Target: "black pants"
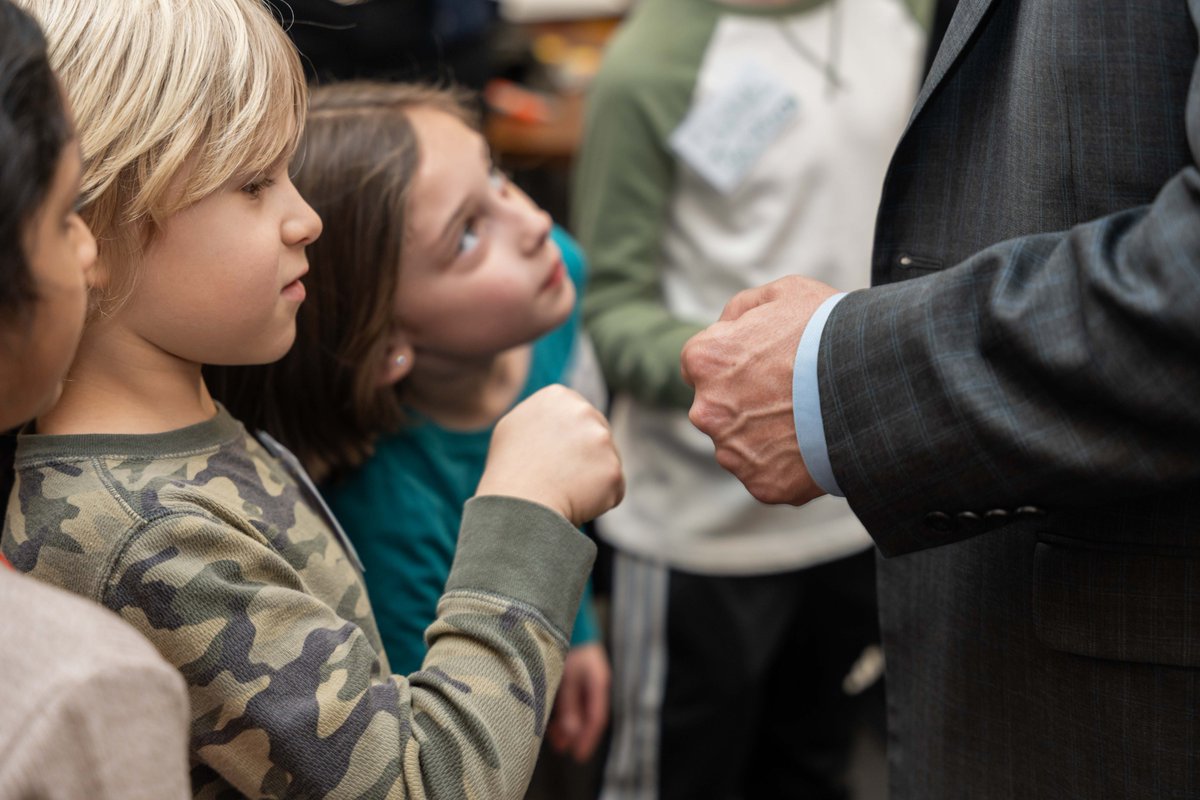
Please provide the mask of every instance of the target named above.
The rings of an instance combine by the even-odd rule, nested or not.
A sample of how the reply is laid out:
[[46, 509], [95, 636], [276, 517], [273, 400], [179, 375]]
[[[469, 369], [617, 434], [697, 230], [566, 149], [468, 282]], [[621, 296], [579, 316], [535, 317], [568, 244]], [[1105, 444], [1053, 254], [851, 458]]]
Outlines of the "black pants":
[[613, 594], [614, 738], [606, 771], [605, 800], [710, 800], [774, 798], [845, 798], [844, 777], [852, 735], [861, 717], [856, 699], [843, 691], [843, 680], [866, 646], [879, 642], [874, 594], [874, 554], [870, 550], [852, 557], [806, 569], [773, 575], [738, 577], [700, 575], [670, 570], [618, 554]]

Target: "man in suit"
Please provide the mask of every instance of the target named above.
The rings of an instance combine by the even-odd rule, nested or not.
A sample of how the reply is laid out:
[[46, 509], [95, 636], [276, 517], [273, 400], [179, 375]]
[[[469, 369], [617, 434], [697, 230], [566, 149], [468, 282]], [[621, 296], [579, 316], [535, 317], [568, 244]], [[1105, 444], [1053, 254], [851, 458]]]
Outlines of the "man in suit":
[[1200, 0], [1054, 0], [961, 0], [889, 170], [877, 223], [872, 288], [842, 296], [816, 282], [791, 277], [734, 298], [721, 321], [688, 343], [683, 370], [697, 392], [690, 417], [715, 441], [717, 459], [763, 501], [801, 503], [826, 492], [845, 495], [876, 541], [889, 699], [892, 798], [1200, 798], [1200, 169], [1200, 72], [1196, 66]]

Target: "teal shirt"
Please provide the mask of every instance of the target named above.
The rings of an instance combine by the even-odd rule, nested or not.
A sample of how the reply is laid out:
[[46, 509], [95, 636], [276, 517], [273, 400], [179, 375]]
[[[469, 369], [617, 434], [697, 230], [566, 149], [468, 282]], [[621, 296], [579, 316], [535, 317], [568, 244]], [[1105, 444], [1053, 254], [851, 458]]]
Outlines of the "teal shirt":
[[[452, 565], [465, 502], [473, 496], [483, 472], [493, 426], [469, 432], [447, 430], [421, 415], [413, 415], [410, 426], [378, 442], [375, 454], [360, 470], [321, 490], [355, 546], [365, 567], [365, 579], [379, 629], [392, 669], [403, 675], [419, 669], [426, 652], [424, 630], [436, 619], [436, 607]], [[567, 270], [577, 289], [577, 304], [566, 322], [534, 343], [528, 379], [519, 400], [542, 388], [566, 379], [580, 331], [580, 306], [587, 270], [581, 249], [565, 231], [556, 226], [552, 235], [562, 251]], [[590, 607], [590, 584], [575, 622], [571, 643], [575, 645], [598, 640], [598, 631]]]

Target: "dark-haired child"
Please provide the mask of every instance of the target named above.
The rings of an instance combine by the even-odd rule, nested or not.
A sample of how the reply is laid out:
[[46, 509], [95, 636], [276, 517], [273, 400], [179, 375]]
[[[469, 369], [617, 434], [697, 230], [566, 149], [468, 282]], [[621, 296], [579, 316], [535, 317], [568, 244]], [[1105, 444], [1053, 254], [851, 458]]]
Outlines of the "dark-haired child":
[[[0, 557], [0, 779], [0, 798], [179, 798], [187, 796], [186, 741], [189, 705], [181, 678], [138, 633], [114, 615], [61, 590], [18, 574]], [[7, 0], [0, 0], [0, 187], [0, 352], [0, 431], [22, 423], [53, 403], [80, 338], [96, 254], [95, 241], [76, 211], [80, 176], [79, 145], [37, 24]]]

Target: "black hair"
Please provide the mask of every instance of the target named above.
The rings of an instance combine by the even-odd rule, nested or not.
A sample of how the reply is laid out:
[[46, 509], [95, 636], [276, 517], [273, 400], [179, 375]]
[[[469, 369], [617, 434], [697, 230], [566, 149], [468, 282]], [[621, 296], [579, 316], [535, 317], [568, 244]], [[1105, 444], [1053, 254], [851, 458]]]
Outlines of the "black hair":
[[[25, 250], [27, 228], [50, 189], [63, 149], [73, 135], [58, 82], [50, 65], [46, 40], [35, 20], [7, 0], [0, 0], [0, 322], [7, 323], [30, 313], [37, 295]], [[13, 482], [13, 436], [0, 431], [0, 510], [6, 501]]]
[[0, 0], [0, 319], [10, 319], [27, 311], [37, 296], [25, 251], [25, 230], [49, 191], [63, 148], [74, 135], [63, 104], [63, 97], [56, 77], [50, 66], [46, 41], [37, 23], [9, 0]]

